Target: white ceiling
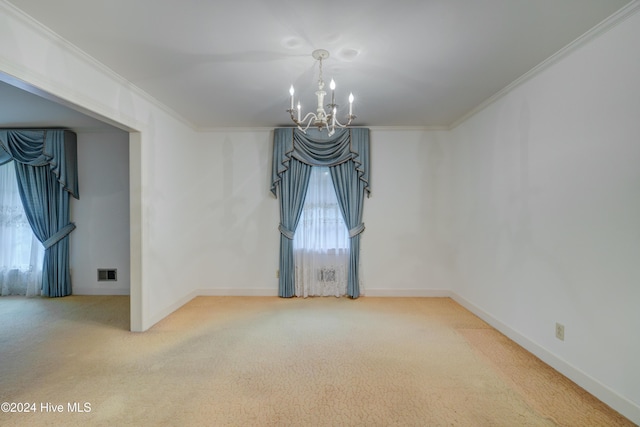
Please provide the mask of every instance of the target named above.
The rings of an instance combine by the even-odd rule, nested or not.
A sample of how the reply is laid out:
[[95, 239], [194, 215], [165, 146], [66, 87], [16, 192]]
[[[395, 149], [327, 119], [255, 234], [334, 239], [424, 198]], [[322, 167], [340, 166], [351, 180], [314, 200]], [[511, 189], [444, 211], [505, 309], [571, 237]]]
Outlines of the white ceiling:
[[[310, 55], [315, 48], [329, 49], [331, 56], [323, 62], [325, 80], [336, 79], [337, 102], [344, 106], [350, 90], [357, 97], [353, 108], [360, 126], [447, 127], [627, 4], [630, 0], [349, 0], [341, 1], [239, 0], [93, 0], [12, 0], [8, 1], [157, 99], [199, 129], [239, 127], [272, 127], [290, 124], [286, 110], [289, 106], [288, 86], [294, 84], [306, 110], [313, 107], [318, 65]], [[23, 123], [26, 119], [7, 115], [0, 100], [0, 125]], [[0, 99], [4, 101], [6, 86], [0, 83]]]

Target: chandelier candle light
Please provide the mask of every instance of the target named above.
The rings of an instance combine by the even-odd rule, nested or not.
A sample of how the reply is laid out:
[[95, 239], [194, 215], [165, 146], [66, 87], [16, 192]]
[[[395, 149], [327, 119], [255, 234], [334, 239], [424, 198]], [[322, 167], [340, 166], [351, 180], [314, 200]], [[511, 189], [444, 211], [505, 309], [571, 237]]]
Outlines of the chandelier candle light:
[[325, 128], [328, 130], [328, 136], [334, 135], [336, 127], [343, 128], [348, 127], [356, 117], [353, 113], [353, 105], [354, 97], [351, 92], [349, 96], [349, 113], [346, 119], [346, 123], [342, 124], [336, 119], [338, 106], [335, 102], [335, 83], [333, 78], [330, 83], [331, 95], [331, 103], [326, 105], [330, 114], [325, 113], [324, 105], [324, 98], [327, 93], [324, 90], [324, 83], [322, 73], [322, 61], [329, 57], [329, 51], [322, 49], [318, 49], [312, 52], [312, 57], [319, 62], [319, 69], [318, 90], [315, 92], [317, 97], [317, 108], [316, 113], [310, 112], [301, 119], [301, 105], [299, 100], [297, 104], [297, 118], [294, 114], [294, 95], [295, 91], [292, 84], [289, 91], [291, 98], [291, 102], [290, 109], [287, 110], [290, 114], [292, 120], [303, 133], [312, 125], [321, 130]]

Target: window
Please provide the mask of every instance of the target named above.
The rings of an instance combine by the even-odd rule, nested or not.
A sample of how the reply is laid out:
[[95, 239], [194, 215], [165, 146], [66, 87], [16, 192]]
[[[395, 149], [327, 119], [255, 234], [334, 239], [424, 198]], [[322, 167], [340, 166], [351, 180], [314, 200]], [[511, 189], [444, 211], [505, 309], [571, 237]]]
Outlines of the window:
[[339, 207], [330, 173], [328, 167], [313, 167], [300, 221], [296, 230], [293, 243], [296, 269], [296, 296], [340, 296], [346, 293], [350, 244], [347, 228], [345, 224]]
[[42, 271], [42, 266], [44, 250], [41, 244], [34, 235], [23, 208], [19, 194], [14, 164], [10, 162], [0, 166], [0, 291], [1, 295], [21, 295], [34, 296], [40, 294]]

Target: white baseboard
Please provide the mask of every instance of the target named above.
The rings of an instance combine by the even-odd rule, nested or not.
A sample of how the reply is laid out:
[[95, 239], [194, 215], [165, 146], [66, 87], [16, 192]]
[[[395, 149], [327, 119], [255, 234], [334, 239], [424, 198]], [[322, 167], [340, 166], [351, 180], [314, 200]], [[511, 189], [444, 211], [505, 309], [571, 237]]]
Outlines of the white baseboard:
[[450, 292], [451, 298], [464, 307], [488, 323], [493, 327], [571, 380], [636, 424], [640, 424], [640, 406], [620, 395], [584, 372], [569, 363], [500, 321], [479, 307], [453, 292]]
[[[158, 322], [166, 317], [193, 299], [198, 296], [250, 296], [271, 297], [278, 296], [278, 292], [277, 288], [211, 288], [209, 289], [200, 289], [193, 291], [169, 306], [153, 315], [143, 326], [142, 331], [146, 331]], [[445, 290], [403, 289], [374, 289], [372, 290], [367, 290], [363, 297], [369, 296], [374, 297], [450, 297], [452, 292]]]
[[277, 289], [251, 288], [220, 288], [218, 289], [201, 289], [191, 292], [172, 304], [166, 307], [151, 317], [143, 326], [142, 332], [146, 331], [154, 325], [196, 297], [201, 296], [277, 296]]
[[194, 291], [186, 295], [167, 307], [151, 316], [143, 325], [142, 332], [146, 331], [154, 325], [190, 301], [198, 295], [198, 293]]
[[[436, 298], [449, 297], [486, 322], [536, 356], [541, 360], [635, 423], [640, 425], [640, 407], [587, 374], [510, 327], [469, 301], [454, 292], [443, 289], [367, 289], [363, 291], [362, 297], [421, 297]], [[278, 289], [262, 288], [218, 288], [216, 289], [199, 289], [188, 294], [179, 300], [152, 316], [145, 331], [196, 297], [201, 296], [241, 296], [272, 297], [278, 295]], [[80, 295], [97, 295], [97, 293], [82, 293], [82, 287], [73, 293]], [[85, 291], [90, 291], [94, 288], [89, 288]]]
[[272, 288], [213, 288], [211, 289], [201, 289], [196, 291], [197, 296], [278, 296], [278, 291], [276, 288], [270, 289]]
[[90, 295], [94, 296], [105, 295], [130, 295], [130, 288], [104, 288], [84, 287], [80, 287], [72, 286], [72, 295]]
[[[364, 289], [361, 294], [362, 296], [381, 297], [451, 297], [451, 291], [438, 289]], [[196, 291], [197, 296], [278, 296], [278, 290], [275, 288], [216, 288], [214, 289], [200, 289]]]
[[[566, 361], [497, 319], [479, 307], [452, 291], [440, 289], [365, 289], [362, 297], [449, 297], [488, 323], [493, 327], [558, 371], [636, 424], [640, 424], [640, 407]], [[264, 296], [268, 297], [277, 296], [277, 288], [218, 288], [216, 289], [201, 289], [194, 291], [152, 316], [145, 330], [149, 328], [197, 296]]]
[[420, 289], [418, 288], [414, 289], [408, 288], [410, 289], [365, 289], [361, 290], [361, 296], [378, 297], [451, 297], [451, 291], [442, 289]]

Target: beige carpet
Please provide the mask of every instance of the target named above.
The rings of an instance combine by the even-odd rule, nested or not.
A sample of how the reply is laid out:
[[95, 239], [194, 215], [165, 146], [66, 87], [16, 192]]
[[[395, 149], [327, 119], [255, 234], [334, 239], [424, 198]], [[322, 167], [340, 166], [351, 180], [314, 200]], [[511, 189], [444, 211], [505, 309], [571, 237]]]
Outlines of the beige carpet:
[[[448, 298], [361, 298], [357, 300], [331, 298], [285, 299], [262, 297], [198, 297], [145, 333], [129, 333], [128, 297], [71, 297], [54, 299], [0, 298], [0, 401], [35, 404], [36, 413], [0, 413], [0, 425], [78, 425], [349, 426], [623, 426], [631, 423]], [[56, 405], [62, 405], [62, 412], [52, 412]], [[69, 412], [75, 407], [86, 412]]]

